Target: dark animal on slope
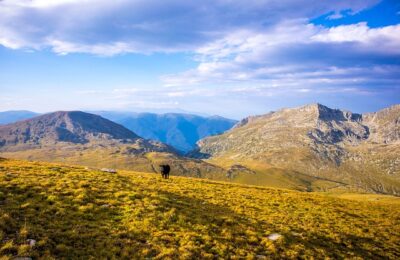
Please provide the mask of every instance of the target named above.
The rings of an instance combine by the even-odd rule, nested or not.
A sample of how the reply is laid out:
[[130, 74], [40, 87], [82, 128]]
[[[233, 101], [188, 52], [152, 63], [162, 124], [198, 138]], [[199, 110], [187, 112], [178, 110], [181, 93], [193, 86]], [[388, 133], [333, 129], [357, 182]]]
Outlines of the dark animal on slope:
[[164, 179], [168, 179], [169, 177], [170, 170], [170, 166], [167, 164], [163, 165], [160, 165], [160, 168], [161, 174]]

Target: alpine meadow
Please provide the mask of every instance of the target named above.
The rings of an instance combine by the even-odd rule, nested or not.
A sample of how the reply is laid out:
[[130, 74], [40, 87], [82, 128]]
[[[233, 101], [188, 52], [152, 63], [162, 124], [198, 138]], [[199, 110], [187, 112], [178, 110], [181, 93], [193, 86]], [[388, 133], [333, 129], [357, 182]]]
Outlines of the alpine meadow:
[[303, 0], [192, 1], [94, 0], [0, 0], [0, 259], [20, 260], [55, 259], [400, 259], [400, 2], [396, 0], [311, 1]]

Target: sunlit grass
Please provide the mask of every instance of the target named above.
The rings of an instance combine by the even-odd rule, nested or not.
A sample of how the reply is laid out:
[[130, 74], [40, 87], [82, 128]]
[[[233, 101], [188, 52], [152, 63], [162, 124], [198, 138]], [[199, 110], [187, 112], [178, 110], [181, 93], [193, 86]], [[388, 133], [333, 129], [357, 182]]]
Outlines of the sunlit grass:
[[[36, 163], [12, 160], [0, 161], [0, 255], [10, 258], [17, 256], [27, 256], [37, 258], [143, 258], [244, 258], [267, 258], [326, 257], [333, 258], [354, 257], [375, 259], [380, 258], [390, 258], [395, 259], [400, 257], [400, 201], [392, 196], [389, 203], [382, 203], [378, 200], [371, 201], [358, 198], [344, 199], [310, 193], [209, 181], [195, 178], [173, 177], [166, 181], [156, 174], [122, 171], [115, 174], [75, 167], [44, 163]], [[280, 234], [281, 238], [272, 241], [268, 236], [275, 233]], [[35, 245], [30, 245], [33, 238]]]

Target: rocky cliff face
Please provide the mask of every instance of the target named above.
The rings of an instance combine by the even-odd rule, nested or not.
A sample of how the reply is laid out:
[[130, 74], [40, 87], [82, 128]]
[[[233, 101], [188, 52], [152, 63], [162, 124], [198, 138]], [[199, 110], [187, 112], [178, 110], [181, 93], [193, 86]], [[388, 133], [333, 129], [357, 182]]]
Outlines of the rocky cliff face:
[[370, 136], [369, 141], [375, 143], [383, 143], [387, 144], [394, 143], [398, 143], [400, 140], [400, 105], [395, 105], [388, 108], [382, 110], [375, 113], [369, 113], [363, 115], [363, 123], [369, 128], [370, 132]]
[[[395, 106], [373, 113], [362, 115], [336, 109], [332, 109], [319, 104], [312, 104], [297, 108], [284, 109], [261, 116], [252, 117], [242, 120], [231, 130], [222, 135], [206, 138], [198, 142], [199, 150], [197, 154], [217, 160], [230, 160], [232, 163], [251, 160], [282, 168], [293, 170], [314, 176], [324, 177], [353, 184], [379, 192], [400, 192], [400, 126], [400, 105]], [[384, 188], [377, 188], [377, 184], [383, 184]]]

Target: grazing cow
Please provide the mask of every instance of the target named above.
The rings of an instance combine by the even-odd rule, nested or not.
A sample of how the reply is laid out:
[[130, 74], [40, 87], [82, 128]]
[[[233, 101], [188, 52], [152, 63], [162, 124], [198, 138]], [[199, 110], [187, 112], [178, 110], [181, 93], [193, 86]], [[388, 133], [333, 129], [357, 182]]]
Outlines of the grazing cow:
[[167, 164], [163, 165], [160, 165], [160, 168], [161, 174], [164, 179], [168, 179], [169, 178], [170, 166]]

